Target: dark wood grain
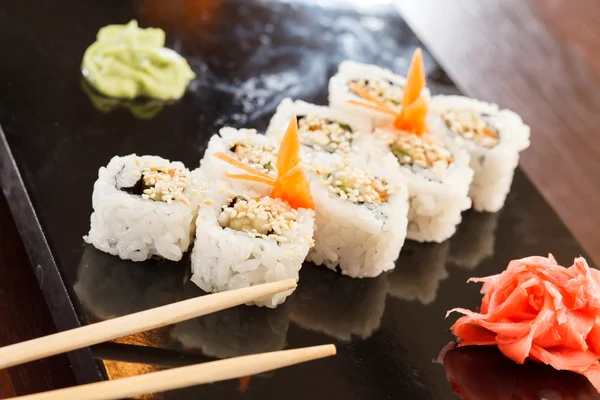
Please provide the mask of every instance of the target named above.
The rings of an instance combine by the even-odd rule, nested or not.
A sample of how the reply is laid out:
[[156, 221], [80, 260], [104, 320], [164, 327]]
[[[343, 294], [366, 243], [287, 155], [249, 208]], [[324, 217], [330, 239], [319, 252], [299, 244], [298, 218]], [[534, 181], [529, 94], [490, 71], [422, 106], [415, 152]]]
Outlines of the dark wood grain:
[[[11, 215], [4, 195], [0, 193], [0, 347], [52, 333], [56, 331], [42, 294]], [[12, 396], [32, 393], [75, 385], [75, 380], [66, 357], [62, 355], [0, 371], [0, 398], [7, 398]]]
[[597, 264], [600, 263], [600, 242], [598, 232], [600, 224], [600, 122], [600, 32], [600, 4], [595, 0], [485, 0], [463, 0], [459, 1], [433, 0], [407, 0], [398, 2], [401, 14], [456, 83], [465, 93], [517, 111], [532, 128], [532, 146], [522, 154], [521, 166]]

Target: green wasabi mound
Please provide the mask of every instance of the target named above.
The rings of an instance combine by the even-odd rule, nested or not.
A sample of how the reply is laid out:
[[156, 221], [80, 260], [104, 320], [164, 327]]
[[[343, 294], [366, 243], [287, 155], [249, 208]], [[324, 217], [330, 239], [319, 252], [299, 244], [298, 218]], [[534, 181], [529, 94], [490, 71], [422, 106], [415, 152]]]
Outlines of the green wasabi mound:
[[165, 100], [176, 100], [182, 97], [189, 83], [195, 76], [186, 60], [176, 52], [164, 47], [165, 41], [165, 33], [162, 29], [154, 28], [142, 29], [138, 27], [137, 21], [133, 20], [126, 25], [111, 25], [101, 28], [97, 35], [97, 39], [85, 52], [82, 64], [82, 74], [91, 85], [99, 92], [107, 96], [122, 99], [131, 99], [142, 96]]

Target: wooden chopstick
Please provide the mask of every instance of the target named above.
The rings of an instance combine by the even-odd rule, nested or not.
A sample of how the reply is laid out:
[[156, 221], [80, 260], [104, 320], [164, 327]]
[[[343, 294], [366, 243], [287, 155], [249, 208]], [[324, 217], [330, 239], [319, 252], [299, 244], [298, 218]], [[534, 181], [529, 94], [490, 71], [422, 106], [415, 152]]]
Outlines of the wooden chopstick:
[[233, 358], [166, 370], [117, 380], [96, 383], [14, 398], [21, 400], [111, 400], [170, 390], [257, 374], [303, 362], [331, 356], [336, 354], [336, 349], [333, 344], [296, 349], [279, 351]]
[[259, 299], [272, 294], [295, 288], [297, 284], [293, 278], [281, 281], [213, 294], [203, 296], [120, 317], [35, 339], [0, 348], [0, 369], [89, 346], [133, 334], [153, 329], [204, 315]]

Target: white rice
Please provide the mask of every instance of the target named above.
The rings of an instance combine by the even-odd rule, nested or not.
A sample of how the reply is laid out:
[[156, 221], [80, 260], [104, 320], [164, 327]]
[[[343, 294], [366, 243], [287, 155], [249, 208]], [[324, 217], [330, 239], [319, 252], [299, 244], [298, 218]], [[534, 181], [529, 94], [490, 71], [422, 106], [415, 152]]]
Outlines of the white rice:
[[447, 278], [449, 274], [446, 268], [446, 262], [449, 246], [449, 240], [442, 243], [420, 243], [411, 241], [407, 241], [403, 249], [397, 262], [397, 267], [387, 275], [389, 286], [389, 294], [393, 297], [409, 301], [417, 301], [426, 305], [435, 301], [440, 282]]
[[[381, 126], [393, 121], [394, 117], [380, 112], [356, 105], [348, 104], [349, 100], [364, 100], [350, 91], [349, 86], [349, 82], [359, 79], [383, 79], [403, 88], [406, 84], [406, 78], [391, 71], [380, 67], [376, 65], [359, 63], [354, 61], [346, 60], [341, 63], [337, 73], [329, 80], [329, 104], [332, 108], [345, 111], [353, 115], [369, 119], [376, 126]], [[430, 96], [429, 89], [425, 88], [421, 95]], [[400, 97], [397, 100], [398, 104], [401, 100]]]
[[[258, 237], [252, 237], [249, 233], [221, 227], [218, 221], [218, 217], [227, 200], [236, 194], [245, 194], [252, 198], [265, 196], [268, 192], [247, 187], [241, 193], [239, 188], [234, 188], [226, 181], [216, 181], [211, 186], [205, 200], [200, 206], [196, 225], [202, 228], [197, 230], [195, 244], [191, 257], [193, 277], [190, 279], [206, 292], [217, 292], [277, 281], [292, 278], [298, 280], [298, 273], [309, 250], [313, 244], [314, 210], [298, 209], [297, 229], [286, 233], [288, 241], [281, 243], [273, 239]], [[293, 290], [277, 294], [251, 304], [273, 308], [282, 303]]]
[[301, 283], [294, 297], [294, 309], [291, 315], [292, 321], [303, 328], [313, 331], [322, 332], [341, 341], [350, 341], [355, 337], [365, 339], [371, 336], [380, 326], [386, 303], [386, 296], [388, 289], [386, 274], [382, 274], [375, 278], [369, 279], [352, 279], [309, 264], [304, 267], [301, 272]]
[[[246, 143], [252, 146], [263, 146], [277, 150], [278, 146], [272, 139], [264, 135], [258, 133], [253, 129], [237, 129], [225, 127], [220, 130], [218, 135], [213, 135], [210, 140], [204, 155], [200, 163], [200, 169], [205, 178], [209, 182], [213, 182], [217, 180], [222, 180], [224, 172], [237, 173], [243, 172], [212, 155], [216, 153], [221, 152], [233, 156], [239, 159], [230, 149], [237, 144], [242, 143]], [[230, 181], [230, 185], [238, 187], [253, 186], [247, 181]], [[269, 174], [276, 178], [276, 165], [273, 165], [273, 169]], [[247, 164], [256, 167], [257, 165], [247, 162]]]
[[[282, 139], [287, 129], [292, 117], [316, 117], [342, 123], [347, 125], [352, 129], [354, 136], [358, 136], [362, 134], [369, 134], [372, 130], [372, 125], [368, 119], [325, 106], [320, 106], [304, 102], [299, 100], [293, 101], [289, 98], [285, 98], [279, 105], [271, 120], [266, 132], [267, 136], [272, 137], [275, 142], [279, 143]], [[315, 152], [319, 152], [323, 151], [326, 144], [318, 144], [308, 141], [300, 128], [299, 133], [300, 140], [303, 145], [303, 160], [307, 160]], [[337, 149], [335, 153], [346, 154], [342, 149]], [[351, 150], [352, 143], [349, 144]]]
[[469, 195], [473, 202], [473, 207], [478, 211], [496, 212], [503, 206], [511, 185], [515, 169], [519, 160], [519, 153], [529, 146], [530, 129], [515, 112], [507, 110], [499, 110], [496, 105], [461, 96], [433, 96], [431, 103], [431, 110], [433, 115], [439, 115], [448, 110], [470, 110], [478, 114], [487, 114], [486, 120], [490, 126], [496, 129], [499, 134], [499, 143], [491, 148], [484, 147], [451, 131], [440, 116], [431, 118], [430, 129], [444, 133], [456, 139], [469, 153], [471, 157], [470, 165], [474, 172], [474, 177], [470, 188]]
[[408, 196], [409, 206], [408, 217], [407, 238], [421, 242], [442, 242], [452, 236], [456, 232], [456, 227], [461, 221], [461, 213], [472, 205], [468, 195], [469, 187], [473, 176], [473, 172], [469, 165], [469, 154], [454, 141], [444, 137], [439, 137], [446, 149], [452, 154], [453, 160], [447, 167], [437, 165], [430, 168], [424, 168], [417, 166], [400, 165], [395, 155], [391, 153], [389, 144], [393, 139], [395, 133], [384, 129], [377, 129], [373, 135], [361, 137], [360, 142], [356, 144], [361, 150], [361, 154], [370, 166], [389, 171], [394, 174], [407, 180], [408, 184]]
[[[316, 211], [315, 245], [311, 250], [307, 259], [318, 265], [324, 264], [331, 269], [339, 268], [342, 274], [357, 278], [374, 277], [394, 267], [394, 262], [398, 257], [406, 236], [407, 217], [408, 209], [406, 180], [400, 179], [387, 171], [373, 168], [369, 170], [375, 177], [385, 179], [394, 191], [383, 203], [358, 204], [341, 198], [338, 194], [332, 192], [327, 184], [320, 177], [341, 168], [345, 168], [345, 163], [339, 164], [329, 159], [315, 159], [312, 167], [318, 166], [319, 174], [311, 173], [311, 189]], [[369, 168], [364, 164], [353, 164], [348, 165], [364, 170]]]
[[[174, 162], [155, 156], [138, 156], [132, 154], [124, 157], [114, 156], [108, 165], [99, 169], [99, 176], [94, 185], [92, 201], [93, 209], [90, 231], [84, 240], [104, 252], [135, 261], [142, 261], [156, 256], [175, 261], [180, 260], [190, 244], [195, 230], [194, 220], [201, 197], [199, 184], [181, 162]], [[190, 203], [188, 204], [175, 200], [170, 203], [143, 198], [139, 195], [129, 194], [121, 189], [134, 186], [139, 180], [142, 169], [145, 165], [165, 166], [184, 171], [188, 177], [183, 193]]]

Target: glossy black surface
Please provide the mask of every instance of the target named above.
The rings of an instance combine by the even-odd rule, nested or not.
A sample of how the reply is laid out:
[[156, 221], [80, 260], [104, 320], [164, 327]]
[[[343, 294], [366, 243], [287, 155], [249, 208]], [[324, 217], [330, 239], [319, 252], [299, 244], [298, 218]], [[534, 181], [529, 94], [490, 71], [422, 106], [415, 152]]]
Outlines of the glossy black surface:
[[[59, 329], [118, 316], [203, 293], [187, 280], [187, 263], [154, 262], [136, 263], [123, 261], [83, 245], [82, 237], [89, 227], [92, 186], [98, 171], [114, 154], [157, 154], [196, 167], [209, 137], [224, 125], [264, 128], [279, 100], [288, 96], [322, 104], [326, 102], [328, 78], [344, 58], [375, 63], [404, 74], [412, 52], [419, 42], [390, 5], [366, 2], [233, 0], [229, 1], [60, 1], [39, 0], [32, 2], [4, 2], [0, 14], [0, 122], [17, 165], [13, 165], [5, 142], [0, 140], [2, 188], [9, 199]], [[188, 389], [147, 398], [182, 399], [210, 398], [369, 399], [455, 399], [443, 366], [432, 362], [451, 337], [444, 311], [455, 306], [476, 308], [480, 302], [479, 285], [464, 283], [469, 276], [497, 273], [512, 259], [551, 252], [564, 264], [583, 251], [525, 176], [518, 170], [505, 208], [495, 215], [467, 212], [457, 234], [446, 243], [425, 245], [407, 242], [394, 272], [372, 279], [354, 280], [308, 264], [302, 271], [299, 290], [276, 310], [242, 307], [116, 341], [70, 355], [80, 382], [100, 377], [90, 355], [99, 359], [106, 375], [113, 378], [222, 357], [333, 342], [338, 345], [338, 356], [253, 377], [245, 391], [232, 381]], [[81, 82], [78, 69], [84, 51], [102, 25], [127, 22], [136, 17], [142, 26], [159, 26], [167, 30], [168, 45], [184, 54], [198, 76], [184, 98], [175, 104], [118, 104], [94, 95]], [[436, 92], [458, 92], [428, 53], [424, 53], [431, 88]], [[488, 377], [507, 373], [528, 376], [527, 366], [514, 369], [478, 371]], [[76, 311], [72, 307], [59, 278], [63, 279]], [[582, 384], [580, 379], [567, 380], [572, 387]], [[28, 192], [22, 190], [19, 173]]]

